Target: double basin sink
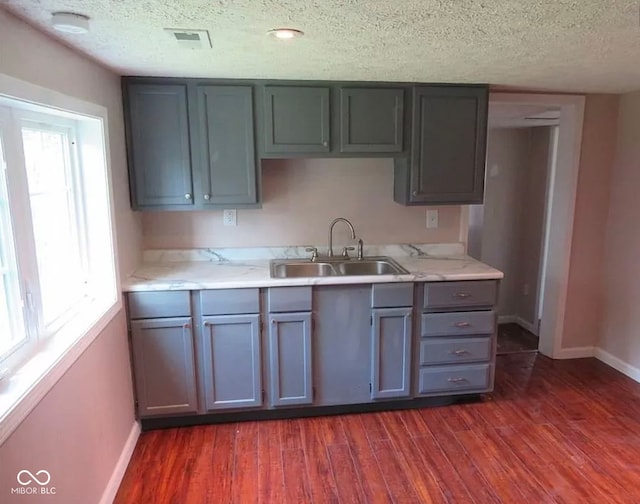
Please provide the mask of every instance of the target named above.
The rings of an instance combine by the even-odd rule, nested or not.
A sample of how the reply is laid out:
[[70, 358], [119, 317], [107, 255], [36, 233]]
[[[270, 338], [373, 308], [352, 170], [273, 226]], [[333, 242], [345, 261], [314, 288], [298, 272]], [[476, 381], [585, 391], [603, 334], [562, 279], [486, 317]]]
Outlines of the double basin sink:
[[325, 260], [321, 258], [315, 261], [305, 260], [277, 260], [271, 261], [270, 270], [272, 278], [326, 277], [331, 276], [396, 275], [409, 273], [395, 261], [388, 257], [366, 257], [362, 259], [337, 259]]

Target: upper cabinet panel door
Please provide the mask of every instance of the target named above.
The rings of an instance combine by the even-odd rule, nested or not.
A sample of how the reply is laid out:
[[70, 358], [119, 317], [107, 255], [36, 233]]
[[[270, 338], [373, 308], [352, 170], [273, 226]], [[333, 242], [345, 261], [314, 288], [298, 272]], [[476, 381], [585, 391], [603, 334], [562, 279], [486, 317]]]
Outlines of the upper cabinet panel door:
[[396, 88], [341, 88], [340, 93], [340, 152], [366, 153], [403, 152], [404, 90]]
[[413, 133], [409, 202], [413, 203], [458, 204], [482, 203], [483, 198], [487, 118], [487, 98], [488, 92], [486, 87], [456, 87], [423, 86], [414, 88]]
[[249, 204], [257, 202], [256, 181], [256, 162], [254, 146], [253, 107], [253, 88], [249, 86], [200, 86], [198, 90], [198, 114], [201, 150], [201, 171], [202, 181], [200, 197], [204, 206], [210, 204]]
[[330, 91], [328, 87], [265, 86], [265, 99], [264, 150], [268, 154], [289, 153], [324, 153], [330, 151]]
[[128, 118], [128, 154], [133, 208], [156, 207], [193, 206], [192, 174], [187, 101], [187, 88], [185, 84], [167, 85], [129, 84], [126, 89], [127, 96], [126, 111]]

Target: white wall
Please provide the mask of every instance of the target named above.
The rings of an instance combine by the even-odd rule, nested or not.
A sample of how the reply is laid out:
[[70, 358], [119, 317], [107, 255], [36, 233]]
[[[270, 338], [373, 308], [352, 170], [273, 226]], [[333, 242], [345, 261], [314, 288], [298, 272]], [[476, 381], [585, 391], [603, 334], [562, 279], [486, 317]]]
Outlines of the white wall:
[[622, 95], [620, 102], [618, 121], [618, 133], [612, 177], [610, 205], [606, 228], [604, 271], [604, 312], [602, 328], [602, 336], [599, 342], [599, 347], [623, 362], [640, 369], [640, 170], [640, 92]]
[[[121, 311], [5, 442], [0, 447], [0, 502], [94, 503], [99, 501], [134, 425], [134, 416], [128, 345], [124, 311]], [[106, 107], [108, 111], [111, 162], [115, 199], [116, 223], [121, 271], [126, 274], [134, 268], [139, 259], [141, 238], [139, 217], [129, 210], [120, 84], [118, 76], [42, 34], [0, 8], [0, 72], [19, 79]], [[9, 489], [15, 485], [17, 472], [22, 469], [51, 471], [51, 485], [56, 487], [57, 495], [48, 497], [10, 496]]]

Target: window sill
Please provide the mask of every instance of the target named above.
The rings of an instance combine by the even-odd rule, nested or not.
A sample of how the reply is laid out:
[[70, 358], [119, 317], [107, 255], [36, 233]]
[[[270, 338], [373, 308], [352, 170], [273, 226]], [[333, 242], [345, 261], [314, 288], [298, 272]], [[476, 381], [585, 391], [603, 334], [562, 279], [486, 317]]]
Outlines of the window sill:
[[121, 296], [115, 303], [96, 302], [80, 316], [75, 318], [58, 331], [47, 346], [14, 372], [0, 381], [0, 446], [5, 441], [97, 337], [122, 308]]

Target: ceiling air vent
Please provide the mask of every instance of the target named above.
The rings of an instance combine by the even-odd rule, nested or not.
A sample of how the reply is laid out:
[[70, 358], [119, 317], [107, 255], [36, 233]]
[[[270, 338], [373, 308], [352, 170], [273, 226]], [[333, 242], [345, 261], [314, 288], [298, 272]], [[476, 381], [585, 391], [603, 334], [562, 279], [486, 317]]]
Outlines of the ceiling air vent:
[[165, 32], [169, 34], [174, 42], [176, 42], [179, 47], [187, 49], [210, 49], [212, 46], [209, 34], [207, 30], [196, 30], [184, 29], [166, 28]]

